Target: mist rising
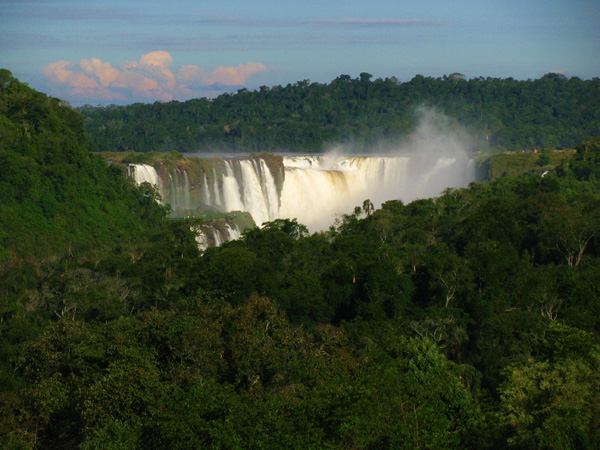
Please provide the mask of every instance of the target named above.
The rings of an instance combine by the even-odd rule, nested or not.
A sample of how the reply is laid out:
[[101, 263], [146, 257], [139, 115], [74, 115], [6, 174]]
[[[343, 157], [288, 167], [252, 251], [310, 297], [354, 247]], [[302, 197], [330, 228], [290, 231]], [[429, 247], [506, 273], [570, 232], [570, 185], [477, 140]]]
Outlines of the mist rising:
[[[415, 130], [406, 138], [393, 145], [388, 144], [374, 149], [364, 149], [361, 157], [349, 156], [344, 145], [337, 145], [302, 169], [304, 173], [297, 173], [298, 169], [287, 168], [281, 210], [284, 217], [295, 217], [314, 231], [326, 228], [334, 222], [336, 215], [349, 213], [369, 198], [377, 209], [385, 201], [399, 199], [406, 203], [417, 199], [437, 196], [447, 188], [464, 187], [476, 178], [471, 154], [476, 142], [465, 129], [450, 118], [430, 108], [419, 108], [416, 112], [418, 120]], [[302, 182], [296, 179], [303, 176]]]

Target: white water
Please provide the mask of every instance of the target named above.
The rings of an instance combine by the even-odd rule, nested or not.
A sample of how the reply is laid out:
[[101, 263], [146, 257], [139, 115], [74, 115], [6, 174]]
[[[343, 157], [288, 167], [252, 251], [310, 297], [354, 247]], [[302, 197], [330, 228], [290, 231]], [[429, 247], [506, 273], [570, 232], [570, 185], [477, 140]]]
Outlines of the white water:
[[239, 239], [241, 235], [240, 230], [235, 225], [225, 224], [224, 231], [221, 231], [216, 228], [208, 226], [198, 227], [193, 230], [196, 232], [196, 241], [200, 250], [205, 250], [209, 247], [215, 247], [220, 245], [225, 242]]
[[145, 181], [158, 186], [162, 196], [172, 205], [192, 209], [197, 208], [190, 197], [190, 184], [200, 184], [198, 201], [222, 211], [248, 211], [257, 225], [280, 218], [296, 219], [313, 231], [323, 230], [333, 224], [337, 215], [351, 213], [355, 206], [362, 206], [364, 199], [370, 199], [376, 208], [387, 200], [399, 199], [407, 203], [415, 199], [436, 196], [449, 187], [464, 187], [475, 178], [473, 162], [464, 156], [440, 156], [435, 159], [403, 156], [375, 157], [351, 157], [315, 156], [284, 156], [284, 182], [279, 195], [274, 177], [264, 160], [236, 159], [225, 159], [225, 174], [219, 175], [213, 169], [211, 186], [205, 173], [202, 180], [189, 180], [186, 171], [169, 174], [170, 189], [166, 198], [160, 178], [152, 166], [140, 164], [131, 166], [130, 173], [139, 184]]
[[279, 218], [296, 218], [312, 231], [321, 230], [330, 226], [337, 215], [352, 212], [355, 206], [361, 206], [364, 200], [369, 199], [377, 209], [386, 200], [399, 199], [405, 202], [439, 195], [446, 187], [463, 187], [475, 179], [474, 168], [467, 158], [451, 157], [441, 157], [430, 163], [413, 158], [401, 156], [391, 157], [308, 157], [284, 159], [285, 171], [285, 180], [282, 191]]
[[[233, 170], [229, 161], [226, 161], [226, 172], [223, 178], [222, 183], [221, 195], [216, 195], [212, 203], [208, 204], [212, 206], [220, 206], [225, 211], [248, 211], [248, 206], [244, 205], [239, 195], [240, 187], [238, 182], [234, 175]], [[215, 177], [215, 187], [214, 185], [215, 192], [219, 192], [216, 174]]]
[[161, 187], [162, 184], [158, 175], [156, 171], [152, 166], [144, 164], [130, 164], [128, 167], [129, 170], [128, 173], [135, 181], [139, 185], [145, 182], [149, 183], [153, 186]]
[[240, 199], [244, 206], [243, 210], [251, 213], [256, 224], [260, 225], [275, 218], [270, 213], [273, 209], [269, 203], [270, 199], [263, 189], [266, 182], [262, 174], [257, 168], [253, 161], [249, 160], [240, 161], [242, 173], [242, 195]]

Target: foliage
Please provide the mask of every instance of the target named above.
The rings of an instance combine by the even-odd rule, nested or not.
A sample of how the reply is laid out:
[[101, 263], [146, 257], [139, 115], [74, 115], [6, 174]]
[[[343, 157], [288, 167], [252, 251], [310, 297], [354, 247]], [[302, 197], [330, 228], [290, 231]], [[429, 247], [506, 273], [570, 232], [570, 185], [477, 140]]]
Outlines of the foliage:
[[131, 181], [125, 178], [117, 166], [109, 166], [99, 157], [90, 153], [90, 146], [86, 139], [80, 114], [63, 102], [36, 91], [11, 76], [9, 71], [4, 74], [0, 92], [0, 263], [15, 255], [21, 257], [33, 255], [44, 256], [57, 252], [64, 252], [72, 255], [82, 249], [110, 245], [116, 240], [134, 236], [148, 228], [160, 226], [164, 211], [141, 189], [136, 188]]
[[600, 97], [599, 79], [585, 80], [548, 74], [539, 79], [519, 81], [511, 78], [475, 78], [467, 80], [460, 73], [437, 79], [418, 75], [403, 84], [392, 78], [372, 80], [370, 74], [362, 74], [355, 79], [343, 74], [328, 84], [312, 83], [306, 80], [284, 86], [262, 87], [255, 91], [241, 90], [236, 94], [224, 94], [213, 100], [203, 98], [179, 102], [81, 108], [86, 130], [95, 149], [99, 151], [145, 152], [178, 150], [185, 152], [222, 151], [323, 151], [333, 143], [345, 143], [362, 151], [396, 144], [413, 130], [417, 121], [415, 110], [421, 106], [435, 107], [458, 121], [484, 143], [481, 148], [512, 150], [548, 150], [571, 148], [578, 143], [600, 134], [597, 102]]
[[506, 153], [492, 155], [487, 159], [479, 163], [487, 167], [487, 179], [494, 180], [507, 176], [512, 177], [529, 173], [541, 174], [546, 171], [554, 169], [565, 161], [572, 159], [573, 154], [573, 150], [554, 151], [554, 152], [537, 154], [532, 152]]
[[[31, 90], [0, 70], [2, 149], [2, 246], [12, 256], [0, 264], [0, 447], [9, 449], [190, 448], [390, 449], [401, 448], [597, 448], [599, 424], [600, 228], [597, 139], [580, 144], [575, 155], [546, 176], [527, 174], [445, 191], [443, 195], [406, 204], [394, 199], [375, 211], [368, 198], [328, 231], [310, 235], [296, 220], [280, 219], [246, 231], [240, 239], [200, 253], [187, 221], [165, 221], [151, 189], [134, 189], [115, 164], [108, 166], [88, 153], [79, 118], [73, 110]], [[371, 96], [369, 73], [355, 81], [340, 77], [338, 88], [360, 87], [356, 95]], [[113, 213], [126, 228], [103, 239]], [[165, 164], [181, 164], [178, 153], [164, 157]], [[444, 82], [459, 85], [468, 82], [456, 74]], [[21, 231], [30, 222], [40, 236]], [[47, 222], [64, 218], [53, 229]], [[60, 251], [71, 241], [71, 252]]]
[[529, 361], [524, 365], [511, 368], [507, 380], [501, 387], [501, 416], [509, 434], [508, 443], [511, 447], [541, 449], [561, 449], [593, 448], [600, 437], [597, 428], [598, 407], [600, 398], [598, 392], [598, 358], [590, 365], [579, 359], [562, 359], [553, 363], [545, 362]]

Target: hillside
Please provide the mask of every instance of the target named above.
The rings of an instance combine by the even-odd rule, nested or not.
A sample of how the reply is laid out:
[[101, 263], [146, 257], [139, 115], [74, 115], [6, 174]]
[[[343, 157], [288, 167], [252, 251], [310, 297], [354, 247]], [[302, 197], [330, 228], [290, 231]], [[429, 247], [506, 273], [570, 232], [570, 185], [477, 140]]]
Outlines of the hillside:
[[154, 201], [152, 194], [134, 186], [120, 168], [108, 166], [103, 159], [90, 153], [90, 145], [86, 138], [81, 115], [60, 100], [36, 91], [13, 77], [9, 71], [3, 69], [0, 73], [0, 262], [13, 256], [45, 256], [63, 252], [72, 252], [78, 249], [112, 245], [120, 239], [134, 236], [159, 225], [165, 212]]

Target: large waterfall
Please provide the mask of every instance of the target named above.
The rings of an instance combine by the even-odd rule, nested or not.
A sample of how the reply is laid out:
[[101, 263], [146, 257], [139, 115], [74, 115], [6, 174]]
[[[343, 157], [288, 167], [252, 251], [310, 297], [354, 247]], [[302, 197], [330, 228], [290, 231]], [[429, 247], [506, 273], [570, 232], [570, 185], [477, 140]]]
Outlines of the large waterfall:
[[463, 187], [475, 178], [473, 161], [466, 157], [456, 156], [440, 156], [432, 160], [411, 156], [376, 156], [354, 157], [311, 155], [307, 156], [286, 156], [282, 158], [282, 168], [269, 167], [264, 158], [230, 158], [220, 159], [208, 169], [206, 165], [192, 173], [185, 168], [157, 169], [149, 165], [137, 164], [130, 165], [130, 174], [138, 183], [147, 182], [158, 186], [164, 202], [170, 204], [174, 210], [194, 210], [198, 208], [210, 208], [222, 211], [248, 211], [257, 225], [279, 218], [295, 218], [312, 231], [326, 229], [334, 222], [336, 215], [348, 213], [368, 198], [376, 207], [389, 199], [399, 199], [408, 202], [418, 198], [437, 196], [447, 187]]

